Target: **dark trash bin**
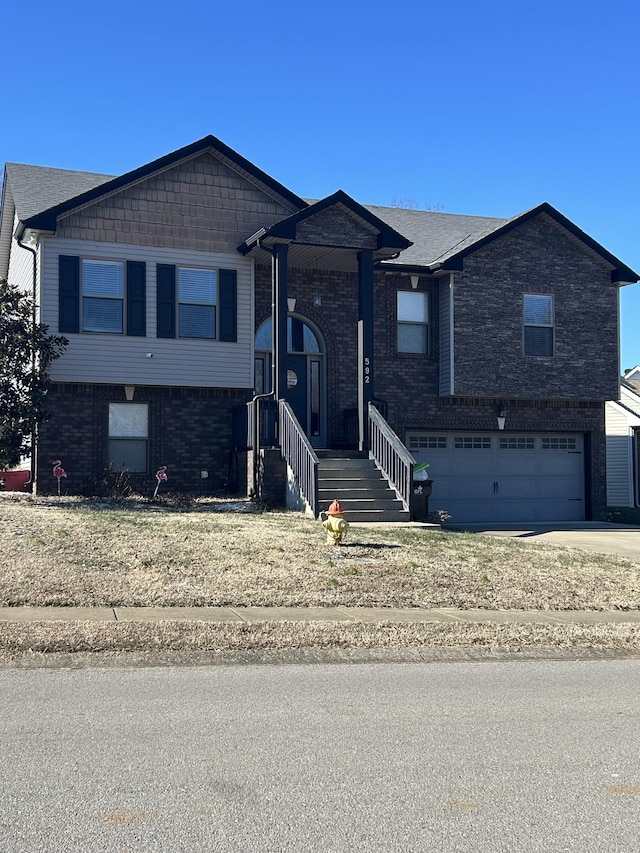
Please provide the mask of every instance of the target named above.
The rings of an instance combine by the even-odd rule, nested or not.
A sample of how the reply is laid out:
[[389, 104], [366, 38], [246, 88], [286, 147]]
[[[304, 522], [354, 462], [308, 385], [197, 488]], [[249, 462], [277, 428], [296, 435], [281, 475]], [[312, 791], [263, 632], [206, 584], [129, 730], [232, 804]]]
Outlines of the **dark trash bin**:
[[414, 521], [424, 522], [428, 521], [429, 513], [429, 498], [432, 492], [433, 480], [414, 480], [412, 484], [411, 513], [411, 520]]

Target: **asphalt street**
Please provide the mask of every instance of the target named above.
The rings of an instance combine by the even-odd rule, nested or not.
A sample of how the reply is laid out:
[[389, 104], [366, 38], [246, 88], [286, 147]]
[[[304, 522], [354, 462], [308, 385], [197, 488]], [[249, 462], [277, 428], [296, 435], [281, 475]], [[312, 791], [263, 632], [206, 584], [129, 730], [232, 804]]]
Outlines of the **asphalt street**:
[[9, 853], [91, 851], [138, 853], [145, 851], [447, 851], [546, 851], [625, 852], [639, 851], [640, 799], [640, 660], [559, 661], [426, 664], [290, 665], [6, 670], [0, 672], [0, 850]]

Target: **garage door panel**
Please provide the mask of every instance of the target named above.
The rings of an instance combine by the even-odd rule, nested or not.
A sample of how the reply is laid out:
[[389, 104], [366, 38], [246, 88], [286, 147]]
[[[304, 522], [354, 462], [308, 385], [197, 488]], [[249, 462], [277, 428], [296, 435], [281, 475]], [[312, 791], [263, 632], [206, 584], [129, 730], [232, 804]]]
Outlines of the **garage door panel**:
[[511, 477], [532, 477], [538, 475], [539, 461], [533, 454], [511, 454], [498, 451], [493, 469], [496, 476], [503, 475]]
[[486, 455], [479, 457], [475, 454], [465, 454], [461, 453], [460, 456], [464, 456], [464, 458], [457, 457], [453, 472], [459, 476], [466, 477], [472, 477], [476, 476], [483, 477], [487, 477], [488, 465], [489, 460]]
[[[484, 477], [480, 478], [476, 477], [469, 477], [462, 481], [457, 480], [448, 482], [446, 486], [446, 496], [450, 498], [456, 498], [461, 497], [466, 500], [479, 499], [485, 500], [492, 496], [493, 486], [492, 482], [488, 480]], [[437, 494], [441, 494], [440, 489]]]
[[582, 454], [569, 454], [559, 453], [557, 454], [541, 454], [540, 473], [544, 476], [549, 476], [553, 478], [561, 476], [568, 477], [574, 477], [576, 469], [579, 465], [580, 469], [583, 465]]
[[[451, 514], [452, 520], [462, 522], [540, 521], [581, 520], [585, 518], [584, 489], [584, 457], [582, 451], [582, 436], [578, 434], [536, 434], [528, 435], [497, 433], [462, 439], [459, 433], [440, 433], [439, 447], [420, 449], [409, 446], [417, 461], [429, 463], [429, 473], [434, 482], [430, 506], [434, 509], [445, 509]], [[442, 436], [446, 436], [446, 447], [442, 446]]]
[[495, 494], [498, 499], [510, 500], [527, 499], [539, 499], [541, 496], [541, 484], [537, 478], [533, 477], [527, 477], [516, 480], [501, 478], [497, 474], [496, 481], [496, 490]]

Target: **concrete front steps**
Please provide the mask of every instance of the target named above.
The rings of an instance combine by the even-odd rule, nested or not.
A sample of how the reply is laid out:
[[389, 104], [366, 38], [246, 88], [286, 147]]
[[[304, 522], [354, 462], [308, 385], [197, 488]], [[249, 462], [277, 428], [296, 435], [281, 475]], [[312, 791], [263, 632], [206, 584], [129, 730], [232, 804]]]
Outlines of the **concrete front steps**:
[[349, 523], [360, 522], [381, 522], [410, 521], [410, 515], [373, 461], [362, 456], [350, 455], [338, 456], [329, 451], [317, 452], [319, 458], [318, 477], [318, 488], [319, 504], [322, 511], [326, 511], [332, 501], [338, 499], [344, 510], [346, 519]]

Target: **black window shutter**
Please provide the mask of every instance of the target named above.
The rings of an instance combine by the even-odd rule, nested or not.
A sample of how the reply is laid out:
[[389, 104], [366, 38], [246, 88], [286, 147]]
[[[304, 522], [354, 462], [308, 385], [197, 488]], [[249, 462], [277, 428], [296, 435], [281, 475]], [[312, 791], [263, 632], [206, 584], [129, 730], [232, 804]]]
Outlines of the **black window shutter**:
[[176, 330], [175, 277], [175, 265], [157, 264], [157, 338], [175, 338]]
[[237, 342], [237, 274], [235, 270], [220, 269], [219, 274], [219, 337], [220, 341], [233, 342]]
[[127, 261], [127, 335], [134, 336], [146, 336], [146, 263], [137, 261]]
[[59, 260], [59, 332], [79, 333], [80, 280], [80, 268], [79, 257], [60, 255]]

